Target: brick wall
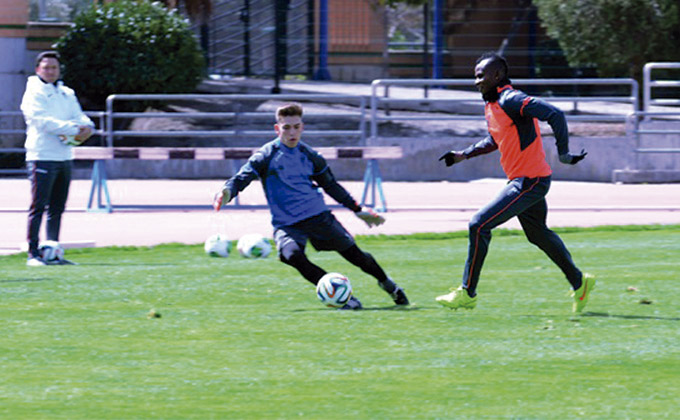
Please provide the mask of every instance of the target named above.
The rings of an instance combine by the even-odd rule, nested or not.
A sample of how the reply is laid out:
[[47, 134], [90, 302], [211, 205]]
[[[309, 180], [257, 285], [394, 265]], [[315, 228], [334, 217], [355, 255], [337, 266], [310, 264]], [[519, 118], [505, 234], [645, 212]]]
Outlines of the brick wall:
[[368, 81], [386, 76], [386, 65], [384, 53], [387, 47], [385, 15], [383, 9], [368, 0], [329, 0], [329, 55], [328, 59], [329, 67], [333, 80], [358, 82]]
[[329, 0], [329, 52], [375, 52], [382, 53], [386, 45], [384, 16], [381, 8], [372, 6], [367, 0]]
[[29, 11], [28, 0], [3, 0], [0, 3], [0, 38], [21, 38], [26, 36], [26, 25], [28, 21]]
[[67, 22], [28, 22], [26, 38], [27, 43], [26, 48], [29, 50], [38, 52], [41, 51], [53, 49], [53, 44], [70, 28], [71, 24]]

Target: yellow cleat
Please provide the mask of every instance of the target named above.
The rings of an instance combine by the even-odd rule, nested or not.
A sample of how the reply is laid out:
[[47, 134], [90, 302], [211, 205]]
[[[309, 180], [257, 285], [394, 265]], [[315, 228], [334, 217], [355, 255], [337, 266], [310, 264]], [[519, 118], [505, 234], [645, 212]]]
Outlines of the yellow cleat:
[[581, 313], [585, 307], [588, 301], [590, 292], [594, 289], [596, 283], [596, 279], [592, 274], [584, 273], [581, 287], [573, 292], [574, 301], [573, 306], [573, 312], [577, 313]]
[[436, 301], [442, 305], [449, 308], [456, 310], [459, 308], [467, 309], [470, 310], [475, 308], [477, 301], [477, 296], [473, 297], [470, 297], [465, 289], [461, 287], [452, 290], [450, 293], [436, 297]]

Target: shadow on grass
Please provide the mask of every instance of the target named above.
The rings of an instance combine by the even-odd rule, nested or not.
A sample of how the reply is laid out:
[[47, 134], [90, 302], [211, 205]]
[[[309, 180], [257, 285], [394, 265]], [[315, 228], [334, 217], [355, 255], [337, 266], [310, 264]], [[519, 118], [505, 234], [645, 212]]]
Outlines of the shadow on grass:
[[426, 309], [418, 306], [410, 305], [405, 307], [404, 306], [400, 306], [378, 307], [365, 307], [361, 309], [364, 311], [414, 311], [424, 309]]
[[[364, 307], [359, 310], [347, 310], [335, 309], [336, 311], [347, 312], [353, 312], [376, 311], [414, 311], [416, 310], [427, 309], [423, 307], [419, 307], [411, 305], [407, 307], [396, 306], [382, 307]], [[333, 311], [332, 308], [321, 307], [316, 309], [295, 309], [291, 312], [304, 312], [327, 311]]]
[[587, 317], [598, 317], [609, 318], [628, 319], [651, 320], [677, 321], [680, 321], [680, 317], [663, 317], [655, 316], [633, 315], [621, 315], [605, 313], [593, 312], [585, 312], [580, 316]]
[[20, 279], [12, 279], [0, 280], [0, 283], [14, 283], [33, 282], [38, 282], [54, 280], [51, 278], [22, 278]]
[[155, 267], [161, 267], [180, 266], [180, 264], [168, 263], [131, 263], [122, 262], [118, 263], [79, 263], [76, 265], [83, 267], [119, 267], [124, 266], [128, 267], [132, 266]]

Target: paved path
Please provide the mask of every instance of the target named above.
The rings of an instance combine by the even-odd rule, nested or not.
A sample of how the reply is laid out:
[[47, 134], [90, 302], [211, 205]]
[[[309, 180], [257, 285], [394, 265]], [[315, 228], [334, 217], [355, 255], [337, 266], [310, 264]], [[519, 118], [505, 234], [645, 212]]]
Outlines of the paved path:
[[[62, 241], [67, 244], [85, 242], [99, 246], [150, 245], [172, 242], [192, 244], [201, 243], [212, 233], [224, 232], [234, 239], [246, 233], [260, 233], [271, 238], [270, 218], [260, 186], [253, 183], [242, 195], [241, 203], [260, 207], [235, 208], [230, 205], [218, 214], [210, 206], [213, 194], [223, 183], [218, 180], [110, 180], [108, 185], [114, 207], [114, 213], [87, 212], [85, 208], [90, 188], [90, 180], [75, 180], [72, 184], [67, 209], [62, 222]], [[334, 211], [339, 220], [355, 235], [380, 234], [400, 234], [465, 230], [470, 216], [497, 193], [505, 181], [501, 179], [485, 179], [465, 183], [443, 182], [385, 182], [384, 189], [388, 207], [387, 222], [380, 227], [369, 229], [349, 211], [339, 208]], [[640, 224], [680, 224], [680, 184], [642, 185], [554, 181], [548, 199], [550, 210], [548, 223], [552, 227]], [[26, 212], [29, 202], [29, 182], [23, 179], [0, 179], [0, 253], [17, 252], [21, 243], [25, 241]], [[361, 196], [363, 186], [362, 182], [341, 182], [358, 200]], [[519, 228], [518, 222], [514, 218], [502, 227]]]

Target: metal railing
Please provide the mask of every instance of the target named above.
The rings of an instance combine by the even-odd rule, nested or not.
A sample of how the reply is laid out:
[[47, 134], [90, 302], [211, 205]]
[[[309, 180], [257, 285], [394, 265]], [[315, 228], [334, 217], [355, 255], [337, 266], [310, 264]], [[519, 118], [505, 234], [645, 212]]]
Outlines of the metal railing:
[[[474, 79], [379, 79], [373, 81], [371, 85], [371, 127], [370, 137], [378, 137], [378, 125], [379, 121], [404, 120], [484, 120], [482, 112], [477, 116], [448, 113], [444, 115], [390, 115], [390, 104], [416, 104], [421, 107], [431, 104], [442, 104], [483, 103], [479, 96], [465, 93], [438, 89], [440, 93], [445, 91], [447, 97], [433, 98], [428, 97], [428, 88], [449, 86], [450, 87], [474, 88]], [[572, 111], [578, 111], [578, 104], [584, 102], [612, 102], [630, 104], [632, 111], [637, 111], [639, 107], [638, 99], [639, 85], [634, 79], [622, 78], [612, 79], [512, 79], [513, 86], [582, 86], [586, 85], [599, 86], [622, 86], [628, 88], [630, 93], [625, 96], [588, 96], [540, 97], [549, 102], [568, 102], [573, 104]], [[567, 119], [573, 121], [596, 122], [627, 122], [627, 114], [598, 114], [596, 115], [567, 115]], [[423, 87], [423, 98], [389, 98], [391, 86], [400, 87]], [[378, 111], [381, 107], [385, 109], [385, 116], [378, 115]], [[381, 98], [378, 91], [381, 86], [385, 89]]]
[[[307, 130], [306, 135], [329, 137], [357, 137], [360, 145], [365, 145], [367, 136], [366, 121], [370, 117], [370, 137], [378, 137], [378, 122], [393, 120], [484, 120], [483, 113], [476, 115], [464, 115], [449, 113], [414, 113], [407, 115], [380, 115], [379, 110], [389, 110], [390, 105], [414, 105], [418, 108], [427, 108], [427, 104], [443, 104], [462, 103], [483, 105], [479, 94], [473, 91], [474, 82], [470, 79], [379, 79], [371, 83], [370, 114], [367, 109], [367, 97], [358, 95], [306, 94], [279, 95], [199, 94], [174, 94], [146, 95], [128, 94], [112, 95], [106, 100], [106, 112], [86, 111], [87, 115], [99, 121], [95, 135], [101, 136], [103, 144], [112, 148], [117, 137], [174, 137], [251, 138], [272, 135], [271, 124], [273, 120], [271, 111], [265, 112], [240, 111], [238, 106], [246, 101], [287, 101], [339, 103], [352, 103], [358, 106], [357, 111], [317, 112], [310, 110], [305, 113], [305, 120], [320, 118], [358, 119], [357, 130]], [[599, 85], [626, 86], [631, 90], [629, 95], [615, 96], [542, 97], [551, 102], [570, 102], [576, 110], [579, 102], [613, 102], [631, 105], [632, 111], [624, 114], [567, 115], [567, 120], [625, 122], [628, 129], [627, 134], [636, 138], [635, 154], [660, 153], [679, 153], [680, 149], [670, 148], [640, 147], [640, 135], [679, 135], [679, 130], [658, 130], [639, 126], [642, 120], [665, 118], [672, 120], [680, 120], [680, 112], [662, 112], [638, 111], [638, 84], [632, 79], [516, 79], [512, 83], [517, 86], [536, 85]], [[115, 120], [138, 117], [153, 118], [232, 119], [235, 126], [244, 123], [264, 123], [268, 129], [203, 130], [199, 131], [183, 130], [170, 131], [166, 130], [116, 130], [113, 125]], [[123, 101], [167, 101], [172, 100], [230, 100], [235, 107], [232, 112], [114, 112], [114, 104]], [[389, 87], [427, 87], [456, 86], [468, 88], [470, 92], [436, 89], [437, 97], [429, 98], [419, 98], [411, 92], [408, 97], [390, 98]], [[0, 129], [0, 134], [23, 135], [26, 128]], [[22, 153], [25, 149], [18, 147], [0, 148], [0, 153]], [[0, 111], [0, 118], [22, 116], [20, 111]], [[0, 169], [0, 174], [23, 174], [25, 169]], [[656, 63], [650, 63], [649, 69], [656, 68]], [[383, 96], [379, 94], [380, 86], [384, 88]], [[672, 84], [680, 86], [680, 81]]]
[[15, 119], [19, 120], [21, 123], [21, 128], [5, 129], [0, 127], [0, 134], [14, 134], [21, 135], [25, 134], [25, 125], [22, 112], [20, 111], [0, 111], [0, 118], [11, 117], [20, 117]]
[[635, 153], [680, 153], [680, 147], [668, 148], [658, 148], [640, 147], [640, 135], [680, 135], [680, 128], [675, 129], [656, 129], [640, 128], [640, 120], [643, 119], [649, 123], [653, 119], [663, 119], [668, 122], [674, 122], [678, 123], [678, 127], [680, 127], [680, 111], [674, 112], [639, 111], [628, 114], [627, 134], [635, 136], [636, 142], [636, 147], [634, 150]]
[[[24, 136], [26, 131], [23, 118], [23, 114], [19, 111], [0, 111], [0, 118], [6, 118], [21, 117], [16, 119], [21, 121], [22, 128], [0, 128], [0, 135], [5, 135]], [[26, 168], [0, 168], [0, 175], [22, 175], [26, 173]], [[22, 147], [11, 147], [7, 148], [0, 148], [0, 154], [10, 154], [19, 153], [23, 154], [26, 150]], [[13, 121], [11, 125], [15, 125]]]
[[[641, 155], [652, 154], [664, 155], [680, 153], [680, 142], [676, 142], [678, 145], [674, 147], [649, 146], [649, 141], [643, 144], [643, 135], [647, 138], [659, 136], [662, 139], [668, 139], [668, 136], [675, 137], [680, 140], [680, 111], [669, 112], [638, 111], [628, 114], [627, 133], [628, 136], [633, 136], [634, 140], [634, 162], [636, 170], [640, 168], [640, 159]], [[642, 128], [639, 126], [644, 125], [648, 126], [653, 124], [655, 120], [659, 120], [660, 123], [671, 124], [675, 123], [677, 128]], [[677, 162], [675, 166], [677, 169]]]
[[[240, 101], [265, 101], [269, 100], [284, 101], [352, 102], [357, 104], [358, 111], [323, 113], [305, 112], [305, 120], [309, 121], [317, 118], [330, 119], [338, 119], [359, 118], [357, 130], [306, 130], [306, 134], [312, 136], [357, 138], [360, 145], [366, 145], [367, 98], [359, 95], [336, 95], [322, 94], [318, 95], [302, 94], [277, 95], [199, 94], [117, 94], [108, 96], [106, 103], [106, 111], [85, 111], [86, 115], [99, 120], [99, 127], [94, 134], [101, 136], [106, 146], [113, 147], [115, 137], [159, 137], [163, 138], [180, 137], [210, 137], [214, 138], [227, 137], [244, 138], [251, 137], [272, 137], [273, 129], [261, 130], [137, 130], [114, 130], [115, 119], [150, 118], [172, 118], [219, 119], [232, 118], [234, 122], [259, 122], [270, 127], [273, 122], [272, 112], [242, 112], [238, 110]], [[158, 101], [181, 100], [222, 100], [233, 100], [236, 106], [235, 112], [114, 112], [114, 101]], [[0, 134], [25, 135], [25, 127], [21, 118], [22, 128], [0, 129]], [[25, 173], [25, 168], [10, 169], [0, 168], [0, 175], [16, 175]], [[24, 147], [12, 147], [10, 148], [0, 148], [0, 153], [25, 153]], [[0, 117], [23, 117], [21, 111], [0, 111]]]
[[655, 69], [680, 70], [680, 62], [652, 62], [644, 65], [643, 70], [643, 96], [644, 98], [643, 111], [651, 111], [651, 105], [669, 106], [667, 105], [676, 106], [680, 105], [680, 98], [666, 98], [652, 99], [652, 88], [680, 88], [680, 80], [652, 80], [652, 71]]
[[[6, 129], [0, 128], [0, 135], [8, 134], [13, 135], [25, 135], [26, 131], [22, 111], [0, 111], [0, 118], [7, 117], [21, 117], [22, 127], [18, 128]], [[103, 136], [105, 129], [105, 112], [101, 111], [84, 111], [85, 114], [92, 119], [97, 119], [99, 123], [100, 128], [94, 131], [93, 136]], [[26, 168], [15, 168], [11, 169], [5, 168], [0, 168], [0, 175], [21, 175], [26, 173]], [[0, 148], [0, 154], [25, 153], [25, 148], [21, 147], [10, 147], [6, 148]]]
[[215, 138], [226, 137], [234, 137], [238, 138], [272, 136], [272, 129], [264, 130], [172, 130], [155, 131], [139, 130], [113, 130], [115, 118], [203, 118], [207, 119], [224, 118], [232, 118], [236, 121], [241, 121], [245, 119], [275, 121], [271, 112], [239, 112], [239, 103], [235, 102], [235, 112], [184, 112], [162, 113], [134, 112], [114, 112], [114, 101], [160, 101], [183, 100], [215, 100], [226, 99], [236, 101], [265, 101], [269, 100], [284, 101], [317, 101], [321, 102], [352, 101], [358, 104], [358, 112], [339, 112], [318, 114], [313, 112], [305, 112], [305, 119], [310, 120], [318, 117], [329, 118], [338, 118], [359, 117], [358, 130], [305, 130], [306, 134], [312, 136], [337, 137], [358, 137], [361, 145], [365, 144], [365, 128], [367, 115], [367, 101], [365, 97], [356, 95], [332, 95], [324, 94], [320, 95], [298, 94], [277, 95], [203, 94], [115, 94], [109, 96], [106, 101], [106, 109], [107, 129], [105, 133], [107, 146], [112, 147], [116, 136], [143, 137], [211, 137]]
[[[240, 107], [242, 102], [251, 101], [263, 102], [268, 100], [283, 101], [311, 101], [335, 103], [339, 101], [349, 101], [358, 103], [358, 111], [324, 113], [304, 112], [307, 121], [316, 117], [329, 118], [358, 118], [358, 130], [305, 130], [306, 134], [314, 136], [335, 137], [358, 137], [360, 145], [365, 145], [367, 102], [366, 97], [354, 95], [328, 95], [290, 94], [286, 95], [192, 94], [114, 94], [106, 98], [106, 145], [113, 148], [116, 137], [210, 137], [214, 138], [229, 137], [238, 138], [272, 136], [272, 129], [262, 130], [161, 130], [114, 130], [114, 123], [117, 118], [201, 118], [205, 119], [232, 118], [235, 125], [246, 120], [275, 122], [272, 112], [241, 112]], [[114, 107], [115, 101], [177, 101], [180, 100], [231, 100], [235, 110], [231, 112], [175, 112], [171, 113], [153, 112], [115, 112]], [[92, 177], [92, 186], [87, 208], [96, 211], [113, 211], [108, 192], [106, 170], [101, 161], [96, 161]], [[382, 201], [382, 211], [386, 210], [381, 184], [381, 177], [377, 164], [369, 162], [366, 171], [363, 204], [368, 190], [373, 189], [373, 205], [377, 206], [375, 191], [377, 185]], [[102, 196], [106, 196], [106, 204], [102, 203]], [[240, 207], [238, 196], [235, 204]]]

